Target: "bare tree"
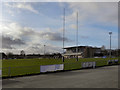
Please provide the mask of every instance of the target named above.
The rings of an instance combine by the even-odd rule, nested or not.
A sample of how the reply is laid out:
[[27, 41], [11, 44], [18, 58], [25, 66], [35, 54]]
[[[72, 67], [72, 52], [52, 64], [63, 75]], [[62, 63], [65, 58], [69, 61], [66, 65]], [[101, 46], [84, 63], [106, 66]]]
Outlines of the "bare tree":
[[23, 49], [20, 53], [21, 56], [25, 57], [25, 51]]
[[8, 52], [7, 55], [7, 57], [12, 59], [13, 57], [13, 53], [12, 52]]

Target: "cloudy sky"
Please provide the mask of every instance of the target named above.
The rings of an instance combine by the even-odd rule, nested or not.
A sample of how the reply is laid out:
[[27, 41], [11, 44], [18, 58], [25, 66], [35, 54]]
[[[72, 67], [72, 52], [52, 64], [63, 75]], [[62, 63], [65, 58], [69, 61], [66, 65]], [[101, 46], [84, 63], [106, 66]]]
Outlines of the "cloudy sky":
[[0, 33], [2, 40], [2, 51], [7, 52], [20, 53], [21, 50], [23, 50], [27, 53], [38, 53], [42, 54], [44, 49], [44, 43], [46, 46], [46, 51], [47, 53], [60, 52], [62, 51], [62, 42], [63, 36], [62, 38], [63, 30], [63, 8], [65, 8], [66, 12], [65, 17], [66, 19], [65, 24], [66, 22], [65, 31], [65, 47], [70, 46], [75, 46], [76, 44], [76, 13], [78, 12], [79, 23], [78, 24], [78, 40], [79, 45], [93, 46], [100, 47], [104, 44], [106, 48], [109, 48], [109, 36], [108, 32], [111, 31], [113, 32], [112, 37], [112, 48], [116, 49], [117, 47], [118, 49], [118, 3], [116, 2], [65, 2], [3, 2], [2, 5], [2, 24], [0, 24], [2, 35]]

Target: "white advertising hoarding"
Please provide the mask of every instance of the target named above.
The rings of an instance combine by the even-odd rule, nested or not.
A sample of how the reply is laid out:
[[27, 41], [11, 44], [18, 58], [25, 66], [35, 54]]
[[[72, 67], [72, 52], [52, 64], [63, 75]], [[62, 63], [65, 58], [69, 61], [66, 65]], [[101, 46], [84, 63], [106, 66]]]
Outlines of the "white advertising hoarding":
[[47, 65], [46, 68], [47, 66], [46, 71], [55, 71], [55, 65]]
[[82, 62], [82, 68], [86, 68], [91, 67], [95, 68], [96, 64], [96, 62]]
[[46, 70], [47, 66], [45, 64], [44, 66], [40, 66], [40, 72], [46, 72]]
[[83, 69], [84, 68], [86, 67], [86, 63], [84, 61], [82, 64]]
[[54, 71], [63, 70], [64, 68], [64, 64], [57, 64], [55, 65], [44, 65], [40, 66], [40, 72], [45, 72]]
[[117, 62], [118, 62], [118, 59], [114, 60]]
[[116, 60], [108, 60], [108, 62], [106, 63], [111, 64], [117, 64], [118, 63], [118, 59], [114, 59]]
[[97, 67], [96, 66], [96, 62], [93, 62], [93, 68]]
[[86, 62], [85, 67], [88, 67], [89, 62]]
[[56, 69], [56, 71], [59, 70], [63, 70], [64, 68], [64, 64], [57, 64], [59, 65], [55, 65]]
[[91, 63], [90, 61], [88, 64], [88, 67], [92, 67], [93, 65], [92, 61]]

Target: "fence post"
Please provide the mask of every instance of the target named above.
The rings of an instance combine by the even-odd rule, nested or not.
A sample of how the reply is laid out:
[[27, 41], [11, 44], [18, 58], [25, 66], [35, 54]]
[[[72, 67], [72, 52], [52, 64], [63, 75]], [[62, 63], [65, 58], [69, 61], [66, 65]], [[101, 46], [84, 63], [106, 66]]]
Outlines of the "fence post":
[[10, 76], [11, 72], [11, 67], [9, 67], [8, 70], [8, 76]]
[[0, 68], [0, 80], [2, 76], [2, 68]]
[[96, 62], [92, 62], [93, 66], [93, 70], [94, 68], [95, 70]]

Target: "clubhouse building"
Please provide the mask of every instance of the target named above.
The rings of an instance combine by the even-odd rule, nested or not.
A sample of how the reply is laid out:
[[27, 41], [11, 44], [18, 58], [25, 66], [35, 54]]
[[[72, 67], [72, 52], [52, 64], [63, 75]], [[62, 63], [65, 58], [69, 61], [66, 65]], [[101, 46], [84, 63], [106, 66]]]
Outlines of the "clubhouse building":
[[66, 49], [66, 52], [62, 55], [66, 58], [75, 58], [76, 56], [77, 54], [78, 56], [78, 58], [91, 58], [95, 56], [96, 55], [98, 55], [102, 53], [101, 50], [102, 52], [102, 48], [95, 47], [87, 46], [75, 46], [71, 47], [67, 47], [63, 48]]

